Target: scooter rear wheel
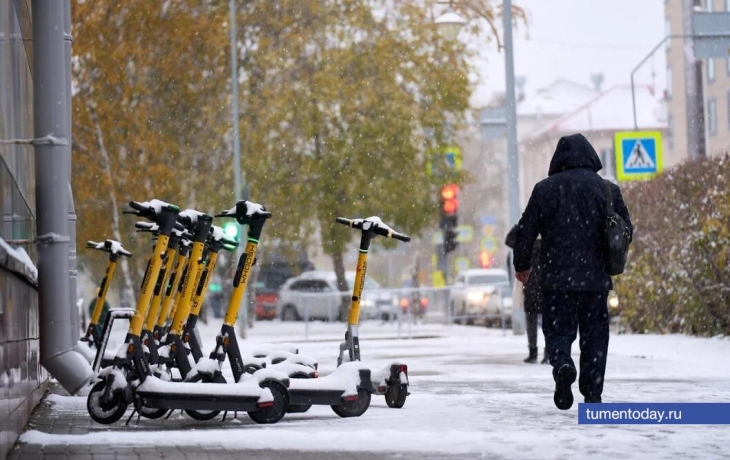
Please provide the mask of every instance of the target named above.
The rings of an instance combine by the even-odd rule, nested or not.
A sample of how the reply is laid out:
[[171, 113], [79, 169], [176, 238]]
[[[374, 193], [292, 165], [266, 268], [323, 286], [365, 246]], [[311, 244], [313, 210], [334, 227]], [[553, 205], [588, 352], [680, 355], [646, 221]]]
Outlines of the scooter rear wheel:
[[385, 395], [386, 404], [391, 408], [401, 408], [404, 406], [408, 392], [408, 386], [404, 384], [392, 384], [388, 386]]
[[87, 398], [87, 410], [92, 419], [98, 423], [105, 424], [112, 424], [119, 420], [124, 414], [128, 406], [128, 404], [120, 393], [112, 394], [111, 400], [103, 403], [101, 399], [104, 394], [106, 389], [106, 381], [100, 381], [93, 386]]
[[[207, 421], [217, 417], [220, 413], [220, 411], [192, 410], [185, 410], [184, 412], [193, 419], [200, 421]], [[227, 384], [224, 376], [219, 376], [219, 378], [214, 378], [213, 376], [206, 374], [198, 374], [186, 381], [190, 382], [217, 383]]]
[[273, 381], [266, 381], [261, 384], [261, 388], [268, 388], [271, 392], [273, 397], [274, 405], [268, 408], [248, 412], [249, 417], [257, 423], [262, 424], [271, 424], [276, 423], [282, 419], [286, 413], [289, 407], [289, 395], [287, 390], [280, 383]]
[[367, 410], [371, 401], [371, 394], [369, 391], [362, 389], [358, 389], [358, 396], [357, 400], [338, 405], [332, 405], [332, 410], [338, 415], [343, 418], [352, 417], [358, 417], [365, 413]]

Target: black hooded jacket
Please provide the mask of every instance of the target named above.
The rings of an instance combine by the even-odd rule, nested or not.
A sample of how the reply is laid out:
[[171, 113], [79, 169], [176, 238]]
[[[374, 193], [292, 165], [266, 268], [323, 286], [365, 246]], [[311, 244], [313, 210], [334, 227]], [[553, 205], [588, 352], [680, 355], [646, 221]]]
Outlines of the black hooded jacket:
[[[537, 235], [542, 235], [540, 254], [542, 273], [541, 283], [544, 289], [561, 290], [607, 290], [612, 288], [611, 279], [606, 270], [605, 245], [605, 222], [607, 214], [607, 204], [603, 179], [596, 173], [603, 168], [600, 159], [587, 139], [581, 133], [560, 138], [550, 164], [548, 178], [536, 184], [517, 228], [514, 251], [514, 265], [516, 272], [525, 271], [531, 267], [531, 250]], [[614, 209], [625, 221], [633, 233], [630, 216], [617, 185], [611, 184]]]

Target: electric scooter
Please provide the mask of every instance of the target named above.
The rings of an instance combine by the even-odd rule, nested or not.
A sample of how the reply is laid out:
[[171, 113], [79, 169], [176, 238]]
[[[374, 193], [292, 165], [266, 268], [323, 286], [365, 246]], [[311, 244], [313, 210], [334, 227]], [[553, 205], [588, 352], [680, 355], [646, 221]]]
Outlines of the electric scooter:
[[[143, 203], [130, 202], [130, 206], [138, 216], [142, 216], [158, 224], [159, 231], [153, 254], [147, 269], [135, 310], [124, 344], [117, 354], [113, 366], [102, 369], [87, 398], [87, 408], [92, 418], [99, 423], [110, 424], [120, 419], [129, 405], [134, 403], [136, 411], [143, 407], [154, 409], [213, 410], [246, 411], [258, 423], [274, 423], [282, 418], [288, 405], [288, 377], [284, 374], [268, 369], [258, 371], [243, 383], [234, 385], [221, 385], [204, 383], [167, 382], [152, 376], [141, 344], [140, 335], [152, 295], [152, 288], [157, 280], [172, 229], [180, 208], [158, 200]], [[195, 216], [195, 228], [191, 258], [195, 263], [189, 265], [183, 285], [183, 296], [174, 317], [168, 340], [177, 350], [171, 348], [171, 352], [175, 354], [178, 367], [186, 360], [180, 338], [184, 319], [188, 316], [190, 309], [189, 301], [194, 287], [190, 280], [195, 279], [205, 240], [212, 221], [211, 217], [201, 213]]]
[[92, 241], [87, 241], [87, 247], [109, 253], [109, 263], [104, 277], [98, 290], [95, 306], [92, 314], [85, 335], [80, 339], [87, 342], [98, 350], [101, 344], [102, 334], [101, 326], [99, 322], [105, 301], [109, 285], [113, 277], [119, 256], [131, 257], [131, 253], [125, 250], [119, 242], [109, 239], [104, 242], [99, 243]]
[[345, 342], [340, 345], [340, 352], [337, 363], [337, 369], [327, 376], [309, 380], [303, 379], [292, 379], [289, 387], [290, 407], [306, 410], [311, 404], [330, 405], [334, 412], [341, 417], [356, 417], [361, 415], [368, 409], [372, 394], [385, 395], [387, 403], [390, 407], [403, 407], [408, 391], [407, 366], [397, 363], [380, 370], [373, 370], [365, 363], [360, 362], [360, 349], [358, 328], [360, 312], [360, 302], [365, 276], [368, 252], [371, 240], [377, 236], [382, 236], [406, 242], [411, 238], [393, 230], [376, 217], [352, 220], [338, 217], [336, 222], [361, 230], [361, 239], [355, 281], [348, 319], [348, 327], [345, 337]]

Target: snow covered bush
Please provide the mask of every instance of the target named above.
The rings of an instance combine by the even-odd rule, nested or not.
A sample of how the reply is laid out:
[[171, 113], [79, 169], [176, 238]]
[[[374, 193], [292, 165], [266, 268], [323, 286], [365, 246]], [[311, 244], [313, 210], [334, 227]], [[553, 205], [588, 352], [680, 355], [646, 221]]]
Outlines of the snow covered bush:
[[627, 268], [624, 274], [615, 279], [615, 288], [621, 300], [621, 312], [626, 322], [634, 332], [687, 333], [697, 335], [730, 334], [730, 306], [727, 301], [730, 290], [730, 268], [727, 263], [730, 255], [730, 158], [725, 156], [682, 164], [654, 180], [624, 186], [623, 193], [635, 226], [634, 240], [631, 246]]

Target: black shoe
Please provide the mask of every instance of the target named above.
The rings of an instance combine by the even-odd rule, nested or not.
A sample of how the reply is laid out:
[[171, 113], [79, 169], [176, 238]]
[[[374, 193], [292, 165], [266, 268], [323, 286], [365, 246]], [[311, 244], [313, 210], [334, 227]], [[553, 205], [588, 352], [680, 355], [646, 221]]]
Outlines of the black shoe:
[[555, 379], [556, 385], [554, 395], [554, 402], [557, 408], [561, 410], [567, 410], [571, 408], [574, 400], [571, 388], [572, 383], [575, 381], [577, 373], [575, 367], [566, 363], [560, 367], [555, 375]]
[[585, 403], [601, 403], [602, 401], [601, 396], [586, 396], [584, 400]]
[[530, 348], [528, 357], [523, 360], [526, 363], [536, 363], [537, 361], [538, 351], [537, 353], [537, 348]]
[[541, 363], [542, 364], [549, 364], [549, 360], [548, 355], [546, 350], [545, 349]]

